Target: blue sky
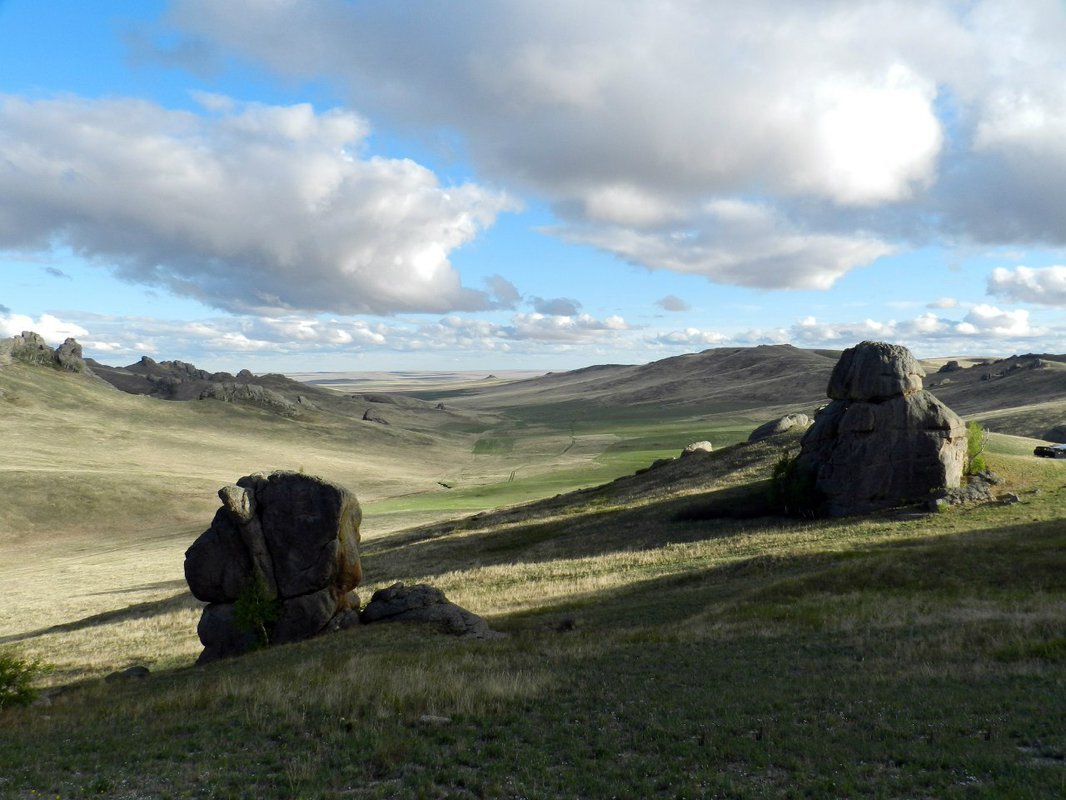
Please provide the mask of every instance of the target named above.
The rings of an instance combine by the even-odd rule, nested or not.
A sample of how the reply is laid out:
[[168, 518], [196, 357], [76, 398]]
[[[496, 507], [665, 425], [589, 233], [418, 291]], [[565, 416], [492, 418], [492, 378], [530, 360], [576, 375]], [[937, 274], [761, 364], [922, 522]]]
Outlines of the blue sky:
[[1066, 352], [1066, 6], [1058, 2], [763, 2], [713, 4], [663, 0], [544, 2], [213, 0], [99, 2], [0, 0], [0, 336], [35, 329], [56, 343], [74, 335], [101, 362], [124, 365], [144, 354], [227, 370], [562, 369], [607, 362], [637, 363], [712, 347], [777, 343], [842, 348], [868, 338], [907, 343], [919, 356]]

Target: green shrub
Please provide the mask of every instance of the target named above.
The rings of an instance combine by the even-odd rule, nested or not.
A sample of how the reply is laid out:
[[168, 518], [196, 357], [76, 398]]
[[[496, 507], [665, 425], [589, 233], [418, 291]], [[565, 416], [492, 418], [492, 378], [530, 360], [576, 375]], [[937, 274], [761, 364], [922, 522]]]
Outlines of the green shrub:
[[259, 648], [270, 644], [274, 627], [280, 618], [283, 606], [278, 598], [269, 598], [266, 585], [262, 577], [258, 575], [249, 581], [238, 597], [234, 605], [234, 619], [237, 629], [254, 635]]
[[28, 347], [22, 347], [14, 350], [12, 354], [15, 359], [28, 364], [39, 366], [50, 365], [54, 365], [54, 360], [53, 351]]
[[816, 486], [815, 476], [811, 470], [801, 467], [798, 463], [798, 457], [793, 457], [787, 453], [773, 466], [770, 488], [770, 500], [773, 506], [786, 515], [812, 518], [824, 515], [825, 509], [825, 498]]
[[987, 432], [977, 421], [972, 421], [967, 424], [967, 452], [964, 475], [974, 475], [987, 469], [987, 465], [983, 455], [983, 451], [987, 438]]
[[28, 706], [38, 695], [38, 691], [32, 684], [36, 678], [48, 671], [47, 667], [38, 660], [26, 660], [13, 652], [0, 652], [0, 709], [17, 706]]

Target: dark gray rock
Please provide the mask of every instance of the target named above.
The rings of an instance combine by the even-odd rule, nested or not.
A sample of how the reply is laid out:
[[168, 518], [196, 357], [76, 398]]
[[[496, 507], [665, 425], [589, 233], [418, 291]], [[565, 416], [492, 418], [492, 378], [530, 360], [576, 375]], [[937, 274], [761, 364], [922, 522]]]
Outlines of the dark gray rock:
[[759, 426], [749, 434], [748, 442], [756, 442], [797, 429], [805, 429], [811, 424], [811, 420], [806, 414], [798, 413], [791, 413], [770, 421]]
[[68, 338], [55, 350], [54, 357], [55, 363], [63, 369], [74, 372], [84, 372], [87, 367], [83, 358], [83, 352], [82, 347], [74, 338]]
[[146, 678], [150, 675], [150, 669], [142, 665], [135, 665], [122, 670], [112, 672], [105, 677], [105, 682], [114, 682], [126, 680], [140, 680]]
[[[264, 633], [271, 644], [295, 641], [319, 634], [338, 613], [358, 604], [358, 597], [351, 591], [362, 579], [359, 551], [360, 508], [354, 496], [342, 487], [314, 477], [292, 472], [278, 472], [267, 475], [244, 476], [233, 486], [224, 487], [218, 492], [223, 504], [210, 526], [186, 552], [185, 574], [194, 596], [211, 604], [204, 611], [198, 630], [205, 650], [200, 662], [239, 653], [261, 644]], [[241, 629], [233, 608], [239, 602], [248, 602], [247, 597], [256, 595], [264, 608], [277, 609], [257, 633]]]
[[935, 492], [929, 502], [930, 510], [938, 510], [944, 506], [952, 506], [964, 504], [992, 502], [997, 499], [992, 487], [1003, 483], [1003, 479], [995, 473], [986, 470], [968, 477], [960, 486], [950, 489], [940, 489]]
[[961, 419], [921, 386], [920, 368], [907, 349], [882, 343], [865, 342], [844, 352], [830, 382], [829, 392], [840, 396], [821, 410], [803, 439], [795, 473], [812, 481], [814, 491], [824, 502], [826, 511], [834, 516], [862, 513], [915, 501], [926, 502], [934, 491], [959, 487], [966, 454], [966, 429]]
[[430, 623], [446, 633], [465, 637], [482, 639], [499, 637], [503, 635], [491, 630], [484, 619], [448, 601], [441, 590], [426, 584], [418, 584], [408, 587], [399, 582], [376, 592], [360, 615], [364, 624], [397, 621]]
[[315, 477], [289, 472], [279, 472], [266, 476], [245, 476], [237, 485], [254, 493], [257, 514], [273, 564], [280, 597], [287, 598], [309, 594], [327, 586], [333, 586], [339, 597], [357, 586], [361, 578], [358, 544], [361, 510], [354, 496], [344, 488]]
[[254, 576], [251, 560], [238, 527], [225, 508], [219, 508], [207, 531], [200, 535], [185, 553], [184, 569], [186, 580], [194, 596], [199, 600], [211, 603], [231, 603], [235, 601]]
[[367, 421], [385, 425], [389, 424], [385, 418], [376, 412], [370, 409], [366, 409], [362, 418], [365, 421]]
[[259, 639], [255, 631], [241, 628], [236, 621], [233, 603], [211, 603], [204, 608], [197, 627], [198, 636], [204, 648], [196, 663], [202, 664], [251, 651], [259, 645]]
[[274, 629], [271, 642], [277, 644], [302, 640], [322, 631], [338, 612], [338, 601], [331, 586], [310, 594], [284, 600], [282, 604], [282, 613]]
[[865, 341], [843, 352], [831, 375], [827, 391], [828, 398], [836, 400], [876, 402], [921, 391], [925, 372], [906, 347], [880, 342]]
[[963, 369], [958, 360], [950, 360], [938, 369], [938, 373], [948, 373], [958, 371]]

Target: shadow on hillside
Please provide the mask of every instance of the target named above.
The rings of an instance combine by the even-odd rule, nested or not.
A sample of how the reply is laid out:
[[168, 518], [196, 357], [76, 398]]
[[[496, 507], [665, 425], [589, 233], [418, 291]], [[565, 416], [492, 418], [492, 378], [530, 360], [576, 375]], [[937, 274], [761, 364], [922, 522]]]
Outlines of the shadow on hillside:
[[781, 556], [770, 554], [641, 581], [628, 582], [619, 588], [576, 594], [560, 604], [496, 619], [507, 629], [554, 627], [563, 619], [574, 620], [579, 628], [619, 628], [677, 624], [699, 618], [740, 613], [741, 605], [790, 607], [798, 601], [868, 592], [910, 596], [927, 595], [949, 600], [967, 598], [998, 599], [1066, 593], [1066, 530], [1054, 520], [983, 529], [934, 537], [917, 537], [874, 544], [853, 550]]
[[181, 590], [187, 586], [186, 580], [178, 578], [170, 580], [158, 581], [120, 589], [110, 589], [103, 591], [90, 593], [86, 596], [104, 596], [114, 594], [130, 594], [138, 592], [161, 590], [167, 589], [174, 590]]
[[[458, 569], [574, 558], [586, 558], [737, 535], [755, 529], [803, 527], [806, 523], [770, 514], [764, 481], [753, 485], [735, 486], [682, 496], [646, 501], [636, 506], [611, 506], [593, 499], [583, 506], [566, 506], [556, 516], [522, 519], [523, 509], [457, 521], [452, 524], [399, 533], [371, 542], [362, 555], [364, 574], [369, 580], [382, 580], [409, 575], [432, 576]], [[818, 524], [828, 526], [851, 524], [835, 520], [823, 520]]]
[[[74, 621], [1, 637], [0, 644], [6, 644], [29, 640], [41, 636], [55, 633], [72, 632], [139, 618], [149, 618], [184, 609], [199, 609], [205, 604], [196, 600], [187, 588], [166, 598], [134, 604], [121, 608], [99, 613]], [[184, 586], [185, 581], [167, 581], [163, 584], [179, 583]]]

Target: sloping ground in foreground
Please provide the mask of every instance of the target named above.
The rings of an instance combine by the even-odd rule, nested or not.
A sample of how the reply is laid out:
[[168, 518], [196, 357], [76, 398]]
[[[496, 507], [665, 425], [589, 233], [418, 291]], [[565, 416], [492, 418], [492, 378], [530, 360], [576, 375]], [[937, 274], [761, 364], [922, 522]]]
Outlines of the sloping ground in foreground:
[[195, 645], [177, 633], [196, 616], [180, 597], [104, 619], [90, 618], [21, 642], [27, 651], [53, 659], [91, 638], [109, 640], [113, 668], [158, 652], [170, 653], [143, 682], [106, 683], [90, 676], [52, 697], [50, 706], [3, 712], [0, 728], [0, 793], [15, 797], [92, 794], [117, 797], [653, 797], [1053, 797], [1066, 788], [1066, 733], [1061, 725], [1066, 679], [1066, 464], [1014, 454], [1029, 444], [996, 437], [990, 459], [1020, 501], [930, 513], [898, 512], [857, 519], [805, 522], [761, 515], [759, 482], [778, 455], [776, 447], [741, 447], [670, 464], [602, 488], [437, 527], [380, 537], [369, 543], [365, 566], [372, 587], [398, 579], [431, 581], [510, 636], [486, 643], [451, 639], [414, 627], [367, 627], [194, 670]]

